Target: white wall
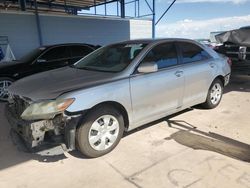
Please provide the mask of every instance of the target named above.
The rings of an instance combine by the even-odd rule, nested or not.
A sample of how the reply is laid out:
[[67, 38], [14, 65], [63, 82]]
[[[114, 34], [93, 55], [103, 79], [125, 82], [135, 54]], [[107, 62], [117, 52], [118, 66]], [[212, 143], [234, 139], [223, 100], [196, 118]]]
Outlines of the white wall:
[[147, 38], [152, 38], [152, 21], [148, 20], [130, 20], [130, 39]]
[[[109, 18], [78, 16], [56, 15], [40, 14], [41, 32], [42, 33], [43, 45], [47, 45], [59, 43], [88, 43], [96, 45], [104, 45], [115, 42], [139, 38], [151, 38], [152, 32], [151, 25], [151, 21], [145, 20], [114, 19]], [[17, 59], [19, 58], [33, 49], [39, 47], [39, 41], [35, 13], [19, 12], [12, 12], [0, 11], [0, 36], [8, 36], [11, 47]]]

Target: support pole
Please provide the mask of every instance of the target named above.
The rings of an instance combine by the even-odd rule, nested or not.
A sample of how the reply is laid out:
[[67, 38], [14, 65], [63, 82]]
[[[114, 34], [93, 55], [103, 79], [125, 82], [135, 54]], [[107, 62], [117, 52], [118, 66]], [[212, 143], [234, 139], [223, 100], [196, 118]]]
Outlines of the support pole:
[[105, 17], [107, 14], [107, 7], [106, 0], [105, 1], [104, 7], [105, 11]]
[[19, 0], [20, 8], [22, 11], [26, 11], [26, 0]]
[[155, 0], [152, 0], [153, 5], [152, 10], [153, 19], [152, 20], [152, 37], [154, 40], [155, 36], [155, 24], [156, 26], [155, 21]]
[[118, 0], [116, 4], [117, 12], [117, 16], [119, 16], [119, 4]]
[[138, 16], [137, 17], [141, 16], [140, 15], [140, 0], [138, 0]]
[[94, 0], [94, 8], [95, 16], [97, 14], [96, 5], [96, 0]]
[[121, 8], [121, 18], [125, 18], [125, 0], [120, 0]]
[[41, 31], [40, 18], [38, 12], [37, 6], [37, 2], [38, 1], [34, 0], [35, 10], [35, 14], [37, 26], [39, 41], [39, 45], [42, 46], [43, 44]]

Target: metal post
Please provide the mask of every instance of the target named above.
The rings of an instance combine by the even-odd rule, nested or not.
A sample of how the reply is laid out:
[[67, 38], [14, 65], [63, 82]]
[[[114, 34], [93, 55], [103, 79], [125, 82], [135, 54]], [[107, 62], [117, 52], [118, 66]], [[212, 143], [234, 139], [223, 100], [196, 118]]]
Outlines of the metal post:
[[20, 7], [22, 11], [25, 11], [26, 9], [26, 0], [19, 0]]
[[140, 0], [138, 0], [138, 18], [140, 15]]
[[153, 5], [152, 10], [152, 16], [153, 14], [152, 23], [152, 36], [153, 40], [155, 37], [155, 0], [152, 0]]
[[125, 0], [120, 0], [121, 10], [121, 18], [125, 18]]
[[105, 17], [107, 14], [107, 9], [106, 4], [106, 0], [105, 1], [104, 7], [105, 9]]
[[43, 45], [42, 36], [41, 29], [40, 20], [37, 7], [37, 2], [38, 1], [34, 0], [35, 10], [35, 14], [37, 26], [39, 41], [39, 45], [42, 46]]
[[119, 16], [119, 4], [117, 0], [117, 16]]
[[94, 0], [94, 8], [95, 16], [97, 12], [96, 9], [96, 0]]
[[72, 12], [73, 12], [74, 15], [78, 15], [78, 9], [77, 8], [73, 8]]
[[137, 0], [135, 0], [134, 2], [135, 14], [135, 18], [137, 15]]

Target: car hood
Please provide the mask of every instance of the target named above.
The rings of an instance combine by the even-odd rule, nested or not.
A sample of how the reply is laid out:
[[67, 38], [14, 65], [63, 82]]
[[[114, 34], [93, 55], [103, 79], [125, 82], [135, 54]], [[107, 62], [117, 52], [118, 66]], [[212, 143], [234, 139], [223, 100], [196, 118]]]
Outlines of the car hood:
[[79, 89], [90, 87], [116, 79], [117, 74], [113, 73], [99, 72], [95, 71], [91, 71], [79, 69], [68, 67], [64, 67], [62, 68], [53, 70], [33, 75], [22, 79], [17, 81], [8, 88], [9, 92], [13, 95], [17, 95], [23, 97], [28, 98], [33, 101], [43, 100], [48, 99], [55, 99], [60, 95], [67, 92]]

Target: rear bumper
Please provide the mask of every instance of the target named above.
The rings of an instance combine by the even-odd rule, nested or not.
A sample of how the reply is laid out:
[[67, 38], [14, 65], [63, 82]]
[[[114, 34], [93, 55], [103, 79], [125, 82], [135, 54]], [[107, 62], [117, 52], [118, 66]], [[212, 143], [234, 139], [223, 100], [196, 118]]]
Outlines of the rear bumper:
[[231, 74], [230, 73], [225, 76], [224, 77], [224, 86], [228, 85], [229, 83]]
[[65, 144], [68, 150], [75, 150], [75, 136], [76, 128], [80, 122], [81, 118], [82, 118], [82, 114], [71, 116], [62, 115], [58, 116], [53, 119], [49, 120], [27, 121], [23, 120], [19, 117], [15, 113], [11, 105], [7, 104], [5, 109], [5, 113], [8, 121], [11, 126], [12, 130], [16, 132], [22, 139], [28, 149], [32, 149], [42, 145], [57, 144]]

